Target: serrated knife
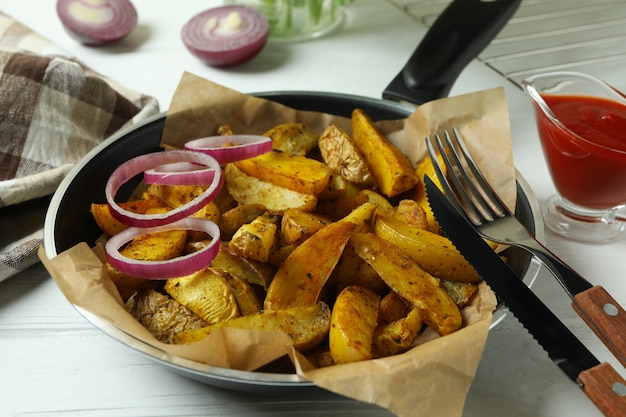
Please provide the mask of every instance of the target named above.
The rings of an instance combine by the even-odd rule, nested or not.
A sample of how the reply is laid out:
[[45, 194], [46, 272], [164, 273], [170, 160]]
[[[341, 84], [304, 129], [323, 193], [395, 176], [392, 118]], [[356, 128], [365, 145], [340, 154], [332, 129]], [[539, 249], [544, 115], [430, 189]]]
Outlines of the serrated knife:
[[601, 363], [516, 274], [489, 246], [428, 177], [424, 177], [429, 203], [441, 228], [447, 236], [515, 316], [547, 352], [549, 356], [569, 378], [576, 382], [587, 396], [606, 417], [626, 417], [626, 381], [609, 363]]

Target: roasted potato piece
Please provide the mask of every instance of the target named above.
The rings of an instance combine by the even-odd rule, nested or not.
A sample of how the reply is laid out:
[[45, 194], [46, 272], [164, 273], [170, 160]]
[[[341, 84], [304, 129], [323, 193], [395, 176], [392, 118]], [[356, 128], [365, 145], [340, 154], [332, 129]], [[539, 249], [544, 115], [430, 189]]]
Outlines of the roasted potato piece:
[[174, 208], [179, 207], [190, 202], [202, 194], [206, 189], [207, 187], [191, 185], [173, 185], [151, 184], [146, 191], [147, 194], [159, 198], [168, 206]]
[[359, 196], [364, 196], [366, 201], [371, 202], [375, 204], [379, 212], [390, 214], [394, 212], [394, 209], [391, 203], [383, 196], [372, 190], [365, 189], [359, 192]]
[[145, 261], [159, 261], [172, 259], [181, 255], [184, 249], [188, 234], [186, 230], [172, 230], [145, 234], [134, 238], [119, 252], [123, 255], [133, 259]]
[[173, 339], [174, 343], [185, 344], [197, 342], [205, 337], [217, 328], [227, 327], [260, 331], [282, 331], [290, 336], [296, 349], [302, 353], [315, 347], [326, 338], [330, 327], [331, 311], [327, 304], [320, 302], [309, 306], [300, 306], [282, 310], [270, 311], [263, 311], [253, 315], [245, 316], [214, 324], [200, 329], [180, 332]]
[[378, 318], [378, 307], [380, 296], [372, 291], [356, 286], [348, 286], [342, 290], [336, 299], [332, 310], [329, 337], [329, 344], [331, 356], [336, 363], [348, 363], [372, 359], [372, 341]]
[[335, 125], [330, 125], [325, 130], [320, 137], [318, 144], [322, 157], [324, 161], [332, 173], [340, 176], [346, 180], [356, 184], [369, 185], [373, 184], [373, 178], [366, 162], [355, 146], [350, 136]]
[[305, 155], [310, 151], [316, 147], [320, 135], [316, 130], [304, 124], [295, 122], [290, 122], [277, 125], [264, 133], [264, 136], [272, 138], [272, 144], [274, 149], [297, 155]]
[[420, 308], [412, 308], [405, 317], [390, 323], [379, 326], [375, 329], [373, 337], [373, 349], [376, 355], [383, 357], [393, 355], [407, 351], [421, 331], [423, 324], [423, 316]]
[[216, 270], [223, 271], [236, 276], [244, 280], [252, 285], [257, 285], [265, 289], [267, 289], [276, 271], [270, 265], [252, 260], [239, 255], [229, 248], [228, 242], [221, 242], [219, 252], [212, 262], [210, 268]]
[[351, 211], [351, 212], [342, 219], [342, 221], [346, 221], [352, 223], [356, 226], [355, 231], [359, 232], [363, 232], [370, 231], [372, 226], [372, 222], [377, 206], [374, 202], [365, 202]]
[[376, 183], [384, 195], [392, 197], [415, 187], [419, 182], [419, 178], [406, 157], [397, 147], [388, 140], [382, 131], [378, 128], [364, 111], [356, 108], [352, 113], [353, 138], [355, 145], [366, 161]]
[[219, 224], [222, 240], [230, 240], [235, 232], [243, 225], [249, 223], [266, 212], [265, 206], [258, 204], [243, 204], [222, 213]]
[[447, 291], [450, 296], [459, 307], [460, 308], [464, 308], [469, 302], [478, 289], [477, 284], [473, 283], [469, 283], [452, 281], [442, 280], [441, 283], [442, 287]]
[[335, 270], [334, 277], [338, 290], [341, 290], [346, 287], [352, 285], [356, 285], [373, 291], [381, 294], [388, 290], [388, 286], [372, 268], [372, 267], [355, 253], [351, 245], [347, 245], [345, 248], [339, 263]]
[[[104, 203], [103, 204], [91, 203], [91, 212], [96, 223], [105, 234], [112, 236], [127, 228], [127, 226], [116, 219], [112, 215], [108, 204]], [[144, 199], [140, 199], [132, 201], [119, 203], [119, 206], [126, 210], [136, 213], [144, 214], [148, 209], [156, 207], [163, 207], [164, 203], [160, 199], [153, 197], [149, 197]]]
[[225, 184], [230, 194], [241, 204], [259, 204], [265, 206], [268, 210], [276, 212], [283, 212], [290, 208], [296, 208], [307, 211], [314, 211], [317, 204], [317, 198], [313, 195], [296, 192], [269, 182], [261, 180], [246, 174], [233, 164], [227, 164], [224, 169]]
[[466, 282], [476, 282], [480, 280], [480, 276], [446, 237], [407, 224], [393, 217], [378, 215], [374, 223], [374, 233], [398, 247], [410, 256], [428, 273], [441, 279]]
[[164, 289], [170, 296], [188, 308], [208, 323], [211, 324], [231, 319], [240, 316], [237, 302], [233, 294], [230, 286], [223, 276], [208, 268], [205, 268], [191, 275], [167, 280], [165, 284]]
[[413, 200], [405, 199], [399, 202], [395, 209], [394, 217], [406, 223], [419, 229], [428, 229], [428, 221], [426, 213], [422, 206]]
[[[207, 188], [203, 186], [187, 185], [171, 185], [151, 184], [145, 193], [158, 198], [163, 201], [166, 205], [172, 208], [178, 208], [192, 201], [203, 193]], [[210, 202], [191, 216], [213, 221], [219, 223], [220, 212], [217, 206], [214, 202]]]
[[174, 334], [187, 330], [198, 329], [207, 326], [207, 323], [190, 310], [170, 297], [154, 290], [150, 290], [135, 293], [126, 303], [126, 307], [130, 314], [136, 319], [145, 327], [159, 340], [166, 343], [170, 343]]
[[277, 228], [276, 220], [268, 216], [259, 216], [251, 222], [243, 225], [236, 231], [229, 243], [229, 247], [235, 252], [247, 258], [262, 262], [267, 262], [277, 243]]
[[239, 311], [242, 316], [254, 314], [261, 311], [262, 305], [253, 288], [244, 280], [235, 275], [225, 271], [220, 271], [219, 274], [224, 277], [230, 287], [237, 304]]
[[[434, 233], [438, 233], [440, 229], [439, 225], [433, 213], [427, 198], [425, 186], [423, 180], [424, 176], [428, 176], [441, 190], [441, 185], [433, 167], [432, 161], [429, 157], [425, 157], [418, 165], [415, 171], [420, 181], [413, 191], [412, 199], [416, 201], [425, 211], [428, 225], [428, 230]], [[442, 168], [445, 176], [447, 172], [440, 153], [437, 157], [439, 164]]]
[[107, 274], [116, 287], [123, 301], [125, 302], [131, 298], [135, 294], [144, 292], [151, 289], [157, 289], [160, 284], [160, 280], [151, 280], [122, 273], [107, 262], [104, 265]]
[[409, 303], [404, 300], [394, 291], [390, 291], [388, 294], [381, 298], [379, 309], [379, 323], [391, 323], [406, 317], [411, 309]]
[[286, 152], [274, 151], [251, 158], [238, 161], [234, 163], [240, 170], [246, 174], [256, 178], [299, 193], [307, 194], [317, 196], [322, 193], [326, 187], [330, 179], [330, 172], [326, 165], [316, 160], [303, 156], [290, 154]]
[[296, 248], [284, 261], [280, 266], [268, 289], [264, 304], [264, 310], [278, 310], [296, 306], [308, 306], [316, 303], [324, 285], [333, 271], [355, 227], [351, 222], [335, 222], [324, 227]]
[[324, 227], [332, 222], [329, 218], [320, 214], [307, 212], [296, 209], [288, 209], [283, 214], [281, 222], [281, 229], [283, 241], [287, 244], [293, 244], [297, 245], [305, 240]]
[[457, 331], [462, 326], [462, 318], [459, 308], [440, 285], [439, 280], [426, 272], [408, 255], [396, 246], [372, 233], [355, 233], [350, 240], [356, 253], [370, 265], [392, 289], [414, 306], [421, 309], [424, 316], [424, 321], [441, 336]]

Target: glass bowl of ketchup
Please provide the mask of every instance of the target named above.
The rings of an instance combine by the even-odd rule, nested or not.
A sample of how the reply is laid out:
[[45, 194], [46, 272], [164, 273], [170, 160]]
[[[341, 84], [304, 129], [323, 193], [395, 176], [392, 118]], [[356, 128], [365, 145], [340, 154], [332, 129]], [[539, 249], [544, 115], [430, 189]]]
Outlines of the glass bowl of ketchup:
[[523, 85], [534, 106], [538, 132], [546, 162], [557, 192], [544, 204], [544, 219], [546, 226], [562, 236], [581, 241], [602, 243], [616, 240], [626, 228], [626, 97], [621, 93], [603, 81], [589, 75], [575, 72], [551, 72], [532, 77], [524, 81]]

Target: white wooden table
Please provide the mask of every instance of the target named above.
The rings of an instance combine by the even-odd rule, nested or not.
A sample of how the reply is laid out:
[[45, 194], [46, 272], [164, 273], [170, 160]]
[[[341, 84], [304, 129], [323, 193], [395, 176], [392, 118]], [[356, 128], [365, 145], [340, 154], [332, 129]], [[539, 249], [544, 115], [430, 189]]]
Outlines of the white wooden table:
[[[0, 284], [0, 415], [7, 416], [307, 416], [338, 415], [367, 417], [391, 415], [377, 407], [330, 395], [301, 399], [261, 396], [217, 389], [180, 376], [124, 346], [94, 328], [64, 298], [44, 268], [40, 264]], [[54, 0], [3, 0], [0, 9], [62, 46], [92, 68], [129, 87], [157, 97], [162, 110], [166, 110], [183, 71], [188, 71], [243, 92], [286, 90], [332, 91], [379, 98], [388, 82], [397, 74], [427, 29], [392, 4], [378, 0], [358, 0], [347, 9], [345, 25], [333, 35], [307, 43], [271, 43], [253, 62], [231, 69], [216, 69], [204, 65], [186, 51], [179, 38], [180, 28], [192, 14], [221, 3], [216, 0], [135, 0], [141, 24], [127, 41], [101, 49], [81, 46], [67, 36], [56, 17]], [[464, 416], [546, 417], [550, 416], [591, 417], [600, 415], [575, 384], [566, 378], [516, 320], [510, 315], [491, 332], [475, 379], [467, 399]], [[510, 110], [516, 165], [542, 202], [554, 191], [538, 143], [530, 106], [521, 91], [476, 61], [463, 72], [451, 94], [459, 94], [497, 86], [505, 86]], [[547, 245], [593, 282], [605, 286], [621, 304], [626, 306], [625, 239], [607, 246], [568, 242], [547, 232]], [[611, 363], [624, 376], [624, 370], [569, 307], [569, 300], [551, 277], [541, 272], [533, 288], [600, 359]], [[626, 80], [616, 87], [626, 90]]]

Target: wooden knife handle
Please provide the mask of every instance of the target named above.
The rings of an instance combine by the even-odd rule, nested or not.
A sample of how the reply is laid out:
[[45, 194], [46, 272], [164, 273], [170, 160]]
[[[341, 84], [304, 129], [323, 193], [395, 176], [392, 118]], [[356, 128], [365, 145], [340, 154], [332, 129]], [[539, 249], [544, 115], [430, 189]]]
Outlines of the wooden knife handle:
[[626, 367], [626, 312], [618, 302], [601, 286], [595, 286], [590, 289], [582, 292], [574, 296], [572, 305], [574, 309], [579, 315], [601, 340], [620, 362], [620, 363]]
[[609, 363], [603, 363], [580, 373], [577, 382], [581, 384], [581, 388], [587, 396], [606, 417], [626, 417], [626, 382]]

